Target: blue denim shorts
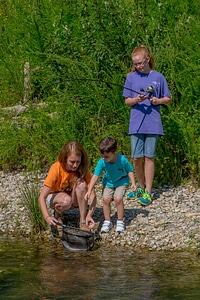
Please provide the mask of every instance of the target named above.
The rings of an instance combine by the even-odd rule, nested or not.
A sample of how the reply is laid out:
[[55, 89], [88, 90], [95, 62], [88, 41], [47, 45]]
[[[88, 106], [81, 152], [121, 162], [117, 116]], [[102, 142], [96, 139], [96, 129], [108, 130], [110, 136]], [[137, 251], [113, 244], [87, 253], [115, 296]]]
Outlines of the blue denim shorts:
[[131, 146], [131, 157], [134, 158], [139, 158], [143, 157], [154, 158], [156, 155], [156, 150], [158, 139], [159, 136], [154, 134], [135, 134], [130, 136]]

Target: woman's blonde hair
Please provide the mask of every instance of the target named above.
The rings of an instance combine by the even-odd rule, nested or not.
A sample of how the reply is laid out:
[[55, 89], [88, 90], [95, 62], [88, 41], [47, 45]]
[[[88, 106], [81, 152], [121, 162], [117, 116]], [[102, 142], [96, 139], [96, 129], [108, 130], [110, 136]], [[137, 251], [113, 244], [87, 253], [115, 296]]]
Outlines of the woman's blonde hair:
[[[154, 58], [150, 50], [147, 46], [143, 45], [141, 45], [137, 47], [133, 50], [131, 57], [135, 56], [141, 53], [143, 54], [144, 58], [145, 58], [149, 57], [150, 61], [149, 59], [149, 65], [151, 69], [155, 68], [155, 63]], [[133, 73], [136, 69], [134, 65], [133, 65], [131, 70]]]
[[61, 150], [58, 156], [58, 160], [65, 171], [67, 171], [66, 169], [66, 165], [67, 159], [72, 153], [79, 157], [81, 157], [81, 162], [75, 173], [75, 176], [77, 180], [82, 179], [88, 170], [89, 168], [89, 159], [87, 154], [83, 147], [79, 142], [75, 141], [71, 141], [67, 143], [66, 143]]

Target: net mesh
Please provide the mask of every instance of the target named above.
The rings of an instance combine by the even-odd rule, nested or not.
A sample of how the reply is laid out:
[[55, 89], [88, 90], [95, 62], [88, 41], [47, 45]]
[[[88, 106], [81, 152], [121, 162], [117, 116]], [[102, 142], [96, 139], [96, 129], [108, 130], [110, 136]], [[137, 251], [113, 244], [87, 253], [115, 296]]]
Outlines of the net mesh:
[[62, 236], [63, 244], [67, 249], [72, 250], [77, 250], [75, 251], [82, 250], [90, 250], [93, 248], [94, 244], [94, 233], [93, 233], [89, 231], [82, 230], [79, 228], [72, 227], [68, 226], [67, 225], [64, 229], [63, 227], [63, 232]]

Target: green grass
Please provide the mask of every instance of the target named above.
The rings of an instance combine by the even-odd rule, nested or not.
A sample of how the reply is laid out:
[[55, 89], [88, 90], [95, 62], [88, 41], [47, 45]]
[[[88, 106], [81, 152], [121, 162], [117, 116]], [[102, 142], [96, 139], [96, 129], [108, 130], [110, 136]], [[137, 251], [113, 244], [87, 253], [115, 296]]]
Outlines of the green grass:
[[0, 111], [1, 132], [0, 145], [0, 167], [4, 170], [20, 168], [30, 170], [47, 168], [56, 158], [62, 146], [66, 141], [74, 139], [79, 140], [87, 150], [91, 160], [91, 171], [99, 158], [98, 147], [100, 139], [106, 135], [114, 136], [118, 141], [118, 151], [130, 156], [130, 144], [128, 134], [129, 110], [124, 104], [122, 93], [125, 77], [131, 67], [131, 53], [133, 48], [140, 44], [147, 44], [155, 55], [156, 69], [166, 76], [174, 100], [169, 106], [168, 112], [162, 108], [162, 114], [165, 136], [159, 140], [156, 163], [155, 182], [160, 183], [172, 182], [177, 185], [186, 180], [199, 181], [200, 141], [199, 96], [200, 92], [199, 77], [200, 62], [199, 55], [199, 37], [200, 25], [199, 16], [200, 0], [179, 2], [171, 0], [155, 2], [122, 0], [112, 1], [35, 1], [11, 1], [0, 3], [0, 26], [1, 30], [0, 41], [0, 83], [1, 87], [0, 104], [2, 108], [23, 103], [24, 95], [24, 77], [23, 70], [25, 62], [29, 62], [31, 69], [39, 68], [29, 74], [31, 82], [27, 104], [28, 110], [19, 114]]
[[26, 185], [22, 186], [21, 191], [22, 202], [23, 204], [26, 208], [28, 212], [28, 214], [32, 227], [32, 234], [36, 234], [46, 229], [47, 229], [47, 225], [44, 219], [40, 209], [38, 200], [39, 196], [39, 188], [37, 182], [35, 182], [30, 185]]

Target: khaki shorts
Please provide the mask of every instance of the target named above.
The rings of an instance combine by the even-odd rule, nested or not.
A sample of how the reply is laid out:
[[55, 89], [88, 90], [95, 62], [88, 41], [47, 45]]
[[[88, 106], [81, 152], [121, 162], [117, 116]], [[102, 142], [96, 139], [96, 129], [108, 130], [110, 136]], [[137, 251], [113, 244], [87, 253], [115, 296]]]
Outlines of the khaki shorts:
[[110, 199], [118, 198], [123, 199], [124, 196], [126, 191], [127, 186], [120, 186], [112, 188], [109, 187], [104, 185], [103, 187], [102, 194], [103, 198], [112, 198]]

